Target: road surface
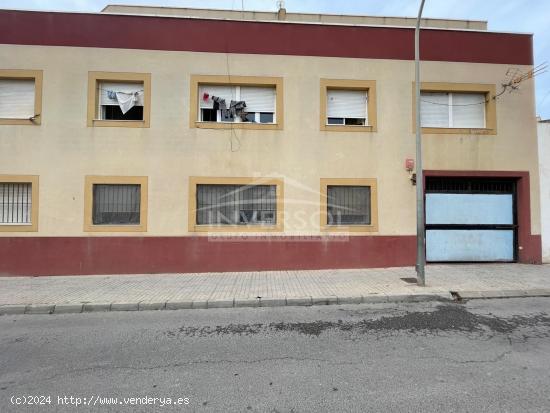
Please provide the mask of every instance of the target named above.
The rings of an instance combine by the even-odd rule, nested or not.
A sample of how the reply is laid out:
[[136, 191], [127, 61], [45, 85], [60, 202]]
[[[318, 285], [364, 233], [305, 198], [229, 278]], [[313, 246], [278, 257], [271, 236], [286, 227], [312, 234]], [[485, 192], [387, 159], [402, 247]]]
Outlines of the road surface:
[[402, 412], [495, 411], [550, 411], [550, 298], [525, 298], [519, 299], [476, 300], [465, 303], [424, 303], [333, 306], [96, 313], [64, 315], [0, 316], [0, 412], [43, 411], [112, 411], [145, 412], [160, 411], [237, 412], [344, 412], [389, 411]]

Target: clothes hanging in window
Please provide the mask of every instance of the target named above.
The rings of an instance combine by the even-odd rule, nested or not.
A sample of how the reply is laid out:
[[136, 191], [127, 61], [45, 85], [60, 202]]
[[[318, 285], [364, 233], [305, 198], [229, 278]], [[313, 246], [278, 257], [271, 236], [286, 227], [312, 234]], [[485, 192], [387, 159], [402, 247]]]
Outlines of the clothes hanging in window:
[[236, 101], [232, 100], [230, 103], [230, 107], [229, 109], [231, 117], [239, 116], [240, 118], [245, 112], [246, 105], [245, 101]]
[[143, 94], [143, 91], [138, 91], [130, 93], [125, 92], [121, 92], [108, 90], [107, 93], [109, 99], [116, 99], [123, 114], [125, 114], [133, 107], [138, 103], [140, 95]]
[[214, 96], [212, 96], [213, 105], [213, 109], [216, 110], [226, 110], [227, 108], [225, 99], [220, 97]]

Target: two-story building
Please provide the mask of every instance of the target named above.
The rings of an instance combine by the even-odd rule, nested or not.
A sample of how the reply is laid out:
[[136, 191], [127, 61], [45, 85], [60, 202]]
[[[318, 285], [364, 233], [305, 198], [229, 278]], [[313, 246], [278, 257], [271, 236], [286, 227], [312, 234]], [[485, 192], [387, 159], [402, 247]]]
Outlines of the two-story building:
[[[414, 65], [414, 19], [350, 16], [225, 11], [121, 6], [109, 6], [99, 14], [0, 10], [0, 275], [99, 274], [381, 267], [415, 264], [416, 222], [414, 172], [415, 136]], [[541, 263], [541, 250], [537, 140], [533, 81], [524, 81], [519, 89], [502, 93], [502, 84], [533, 67], [532, 34], [488, 32], [485, 21], [423, 19], [421, 34], [421, 116], [425, 177], [427, 256], [429, 262], [491, 261]]]

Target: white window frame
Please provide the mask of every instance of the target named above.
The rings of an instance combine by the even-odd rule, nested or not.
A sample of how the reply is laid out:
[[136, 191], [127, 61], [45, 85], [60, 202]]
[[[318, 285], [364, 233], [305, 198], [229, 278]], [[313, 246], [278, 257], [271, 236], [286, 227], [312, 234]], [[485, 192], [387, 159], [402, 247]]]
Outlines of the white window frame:
[[32, 114], [28, 117], [21, 117], [11, 118], [0, 117], [0, 125], [40, 125], [42, 117], [42, 92], [43, 74], [42, 70], [30, 70], [8, 69], [0, 69], [0, 79], [7, 80], [30, 80], [34, 81], [34, 104]]
[[[275, 103], [273, 112], [246, 112], [255, 114], [255, 122], [243, 122], [239, 117], [235, 117], [232, 122], [222, 120], [221, 109], [216, 110], [216, 123], [231, 124], [238, 123], [242, 123], [246, 124], [255, 123], [263, 125], [271, 125], [277, 123], [276, 113], [277, 101], [276, 102], [277, 97], [276, 86], [264, 86], [267, 88], [273, 88], [275, 92]], [[235, 88], [235, 100], [240, 102], [241, 98], [241, 85], [230, 85], [216, 85], [219, 86], [224, 86], [231, 87]], [[273, 113], [273, 121], [271, 122], [260, 123], [260, 113]], [[213, 121], [204, 121], [202, 118], [202, 110], [208, 108], [200, 108], [200, 102], [201, 101], [197, 102], [198, 108], [198, 122], [215, 122]], [[201, 84], [198, 86], [206, 86], [209, 84]], [[242, 85], [242, 87], [249, 87], [246, 85]]]
[[[472, 94], [465, 92], [448, 92], [440, 91], [442, 92], [421, 91], [424, 93], [446, 93], [448, 96], [448, 122], [447, 126], [438, 127], [436, 126], [426, 125], [422, 124], [422, 127], [432, 128], [453, 129], [464, 129], [464, 126], [455, 127], [453, 123], [453, 95], [458, 94]], [[483, 110], [483, 125], [482, 129], [486, 128], [487, 123], [486, 114], [486, 108], [485, 104], [481, 105]], [[432, 104], [420, 101], [421, 109], [423, 104]], [[482, 96], [483, 92], [478, 92], [474, 94], [481, 94]], [[481, 129], [476, 127], [473, 129]]]
[[[101, 100], [102, 84], [107, 83], [116, 83], [138, 85], [140, 86], [142, 91], [145, 91], [145, 82], [129, 82], [119, 81], [101, 80], [97, 80], [98, 96], [97, 102], [98, 108], [98, 119], [96, 120], [107, 121], [134, 122], [139, 122], [143, 121], [145, 116], [145, 112], [143, 114], [141, 120], [119, 120], [107, 119], [105, 118], [106, 112], [106, 107], [111, 105], [103, 105]], [[144, 112], [145, 108], [144, 96], [142, 93], [141, 99], [142, 101], [140, 105], [134, 105], [137, 106], [142, 106]]]
[[[366, 127], [371, 126], [369, 123], [368, 111], [369, 99], [369, 90], [364, 90], [365, 98], [365, 115], [364, 117], [365, 121], [364, 125], [346, 125], [346, 119], [362, 119], [364, 118], [348, 117], [336, 117], [328, 116], [328, 98], [330, 90], [338, 90], [345, 91], [348, 89], [340, 89], [331, 87], [327, 89], [326, 96], [327, 96], [326, 107], [327, 115], [325, 121], [326, 126], [349, 126]], [[342, 123], [329, 123], [328, 120], [329, 118], [336, 119], [342, 119]]]

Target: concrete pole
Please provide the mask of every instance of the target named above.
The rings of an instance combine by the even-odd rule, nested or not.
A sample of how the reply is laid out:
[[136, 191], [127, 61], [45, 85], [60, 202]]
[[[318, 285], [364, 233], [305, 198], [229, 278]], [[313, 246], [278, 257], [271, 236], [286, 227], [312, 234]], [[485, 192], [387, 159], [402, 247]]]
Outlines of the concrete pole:
[[417, 283], [420, 286], [425, 286], [425, 233], [424, 210], [424, 184], [423, 175], [422, 152], [421, 124], [420, 79], [419, 45], [420, 27], [420, 22], [423, 10], [425, 0], [421, 0], [421, 2], [416, 22], [415, 33], [415, 95], [416, 103], [416, 183], [417, 223], [417, 256], [416, 261]]

